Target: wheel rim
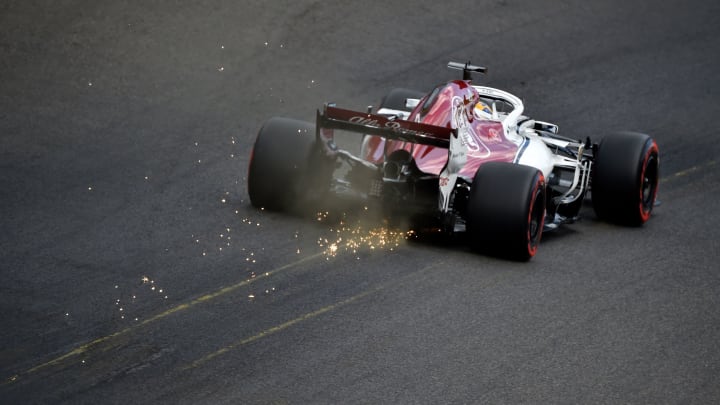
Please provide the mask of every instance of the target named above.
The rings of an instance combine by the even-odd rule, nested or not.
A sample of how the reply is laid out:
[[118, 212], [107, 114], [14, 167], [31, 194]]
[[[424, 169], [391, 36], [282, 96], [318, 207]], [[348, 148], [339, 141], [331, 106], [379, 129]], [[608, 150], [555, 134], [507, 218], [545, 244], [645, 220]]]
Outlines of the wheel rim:
[[656, 147], [654, 147], [649, 150], [644, 164], [641, 178], [640, 199], [640, 207], [641, 221], [644, 222], [648, 220], [653, 207], [657, 191], [658, 179], [658, 163]]
[[528, 254], [532, 257], [536, 252], [542, 233], [545, 215], [544, 204], [543, 180], [541, 178], [537, 183], [534, 192], [533, 202], [530, 208], [528, 226], [527, 240], [528, 250]]
[[643, 183], [642, 196], [643, 206], [647, 209], [651, 206], [656, 186], [657, 175], [656, 177], [657, 166], [655, 163], [655, 159], [652, 155], [648, 163], [648, 167], [644, 176], [643, 177]]

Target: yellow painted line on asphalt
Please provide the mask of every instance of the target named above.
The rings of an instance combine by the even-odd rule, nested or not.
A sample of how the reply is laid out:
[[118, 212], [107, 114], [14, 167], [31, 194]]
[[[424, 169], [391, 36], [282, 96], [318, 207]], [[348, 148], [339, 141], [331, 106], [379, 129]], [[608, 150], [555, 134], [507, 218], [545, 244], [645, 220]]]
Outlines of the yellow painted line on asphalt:
[[257, 281], [271, 276], [324, 255], [320, 252], [261, 274], [254, 278], [248, 279], [230, 286], [222, 288], [212, 293], [201, 296], [189, 302], [180, 304], [163, 312], [146, 319], [136, 324], [109, 335], [94, 340], [77, 347], [70, 351], [58, 357], [46, 362], [33, 367], [21, 373], [13, 375], [5, 380], [1, 385], [13, 383], [23, 376], [28, 375], [49, 367], [59, 364], [68, 359], [78, 356], [103, 343], [131, 332], [137, 329], [166, 317], [172, 314], [185, 310], [207, 301], [214, 299]]
[[195, 368], [211, 360], [232, 350], [256, 341], [273, 334], [280, 332], [297, 324], [317, 317], [321, 315], [349, 304], [368, 296], [386, 289], [393, 285], [397, 285], [406, 279], [427, 271], [442, 265], [442, 262], [438, 262], [420, 270], [407, 275], [389, 283], [382, 284], [372, 289], [367, 290], [343, 300], [298, 317], [278, 325], [269, 328], [247, 338], [237, 341], [219, 349], [197, 360], [182, 368], [183, 371]]
[[663, 183], [679, 178], [681, 178], [702, 170], [709, 169], [714, 166], [718, 163], [714, 160], [710, 161], [699, 165], [693, 166], [689, 168], [675, 173], [669, 176], [661, 178], [659, 182]]
[[294, 325], [317, 317], [323, 314], [351, 303], [372, 294], [380, 291], [387, 287], [387, 285], [382, 285], [374, 289], [368, 290], [354, 296], [303, 315], [281, 324], [264, 330], [257, 334], [233, 343], [199, 359], [182, 368], [182, 370], [188, 370], [199, 366], [213, 359], [234, 349], [258, 340], [289, 328]]

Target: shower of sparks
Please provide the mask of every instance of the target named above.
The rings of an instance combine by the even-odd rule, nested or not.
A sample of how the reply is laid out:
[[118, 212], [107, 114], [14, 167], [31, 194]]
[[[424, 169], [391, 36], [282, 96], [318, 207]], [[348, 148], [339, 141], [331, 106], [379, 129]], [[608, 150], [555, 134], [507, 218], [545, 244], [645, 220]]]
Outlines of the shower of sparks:
[[[368, 229], [360, 225], [351, 225], [341, 222], [338, 227], [334, 229], [330, 229], [332, 236], [318, 238], [317, 243], [321, 249], [326, 258], [334, 257], [343, 253], [347, 253], [356, 255], [363, 251], [394, 251], [405, 240], [411, 236], [412, 231], [408, 232], [397, 230], [392, 230], [385, 227], [377, 227]], [[327, 217], [328, 213], [318, 213], [318, 222]]]

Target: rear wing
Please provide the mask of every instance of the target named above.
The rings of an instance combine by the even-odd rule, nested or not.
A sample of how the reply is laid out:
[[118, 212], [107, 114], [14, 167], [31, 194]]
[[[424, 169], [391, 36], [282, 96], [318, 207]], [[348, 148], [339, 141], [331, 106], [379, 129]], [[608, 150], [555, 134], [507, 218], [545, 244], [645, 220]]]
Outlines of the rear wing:
[[398, 119], [391, 119], [381, 115], [366, 113], [339, 108], [326, 103], [322, 111], [318, 110], [316, 121], [317, 138], [332, 139], [332, 129], [338, 129], [370, 135], [375, 135], [395, 140], [445, 148], [449, 148], [450, 138], [457, 131], [453, 129]]

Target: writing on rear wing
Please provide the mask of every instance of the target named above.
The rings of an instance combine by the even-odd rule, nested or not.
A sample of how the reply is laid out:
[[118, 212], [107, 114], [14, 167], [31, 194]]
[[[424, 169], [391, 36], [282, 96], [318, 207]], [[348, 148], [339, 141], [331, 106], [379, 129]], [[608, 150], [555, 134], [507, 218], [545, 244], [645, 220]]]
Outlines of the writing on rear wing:
[[454, 133], [453, 129], [397, 119], [389, 119], [384, 116], [338, 108], [327, 104], [322, 113], [318, 112], [318, 128], [334, 128], [374, 135], [411, 142], [448, 148], [450, 136]]

